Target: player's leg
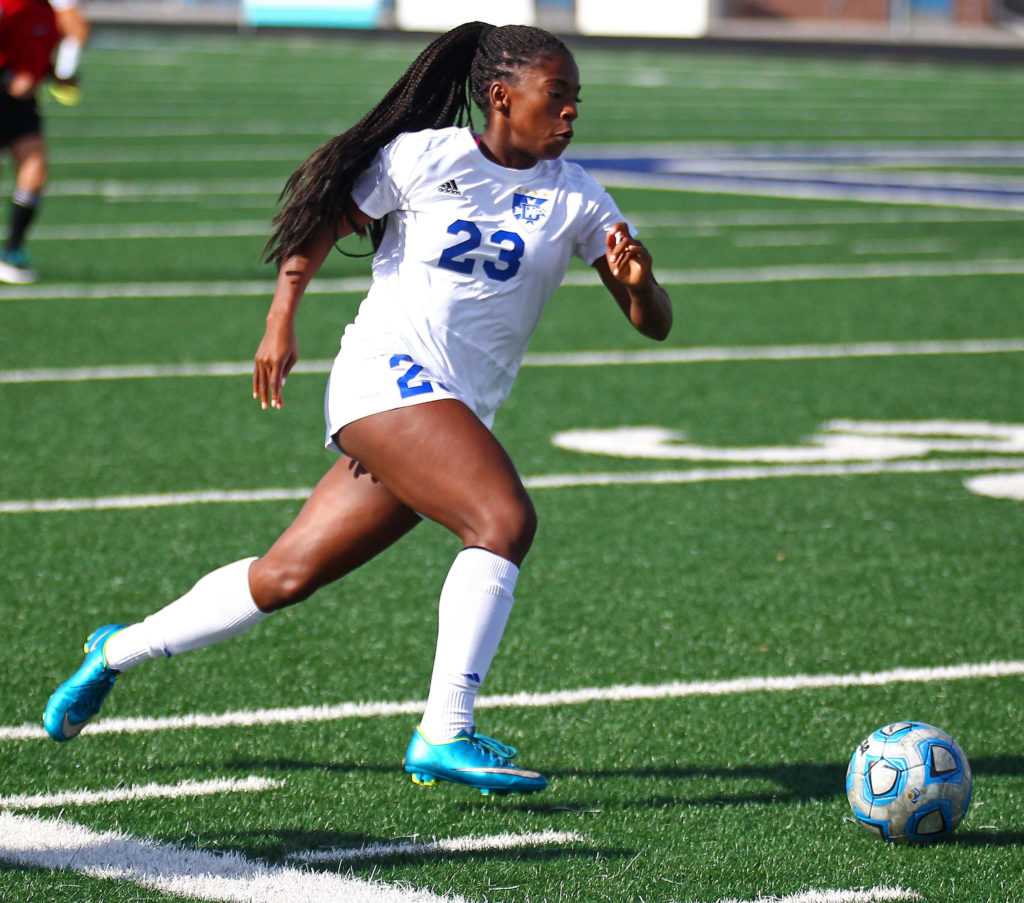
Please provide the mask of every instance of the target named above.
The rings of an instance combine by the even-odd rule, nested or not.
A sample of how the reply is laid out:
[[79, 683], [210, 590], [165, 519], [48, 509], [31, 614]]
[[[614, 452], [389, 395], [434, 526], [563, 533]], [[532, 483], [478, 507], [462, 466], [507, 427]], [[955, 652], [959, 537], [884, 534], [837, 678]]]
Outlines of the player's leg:
[[242, 559], [209, 573], [184, 595], [138, 623], [127, 627], [108, 625], [94, 632], [86, 643], [86, 660], [76, 673], [51, 696], [44, 715], [44, 724], [54, 740], [72, 739], [94, 717], [117, 676], [144, 661], [198, 649], [241, 634], [275, 610], [306, 598], [317, 588], [345, 574], [386, 548], [421, 520], [350, 458], [342, 457], [318, 485], [294, 521], [263, 559]]
[[47, 178], [46, 145], [40, 133], [21, 136], [10, 143], [9, 149], [16, 168], [16, 180], [9, 211], [8, 230], [2, 261], [4, 265], [0, 277], [9, 282], [28, 283], [35, 281], [37, 275], [29, 266], [25, 243], [29, 229], [38, 211]]
[[437, 646], [426, 710], [406, 754], [406, 768], [418, 783], [432, 783], [437, 777], [476, 787], [487, 792], [525, 792], [542, 789], [547, 782], [540, 774], [510, 764], [516, 750], [480, 736], [475, 729], [474, 702], [497, 650], [512, 607], [519, 567], [533, 540], [536, 524], [534, 508], [510, 459], [493, 435], [463, 403], [450, 398], [372, 415], [349, 424], [340, 431], [339, 442], [406, 505], [449, 528], [462, 539], [464, 547], [451, 566], [440, 596]]

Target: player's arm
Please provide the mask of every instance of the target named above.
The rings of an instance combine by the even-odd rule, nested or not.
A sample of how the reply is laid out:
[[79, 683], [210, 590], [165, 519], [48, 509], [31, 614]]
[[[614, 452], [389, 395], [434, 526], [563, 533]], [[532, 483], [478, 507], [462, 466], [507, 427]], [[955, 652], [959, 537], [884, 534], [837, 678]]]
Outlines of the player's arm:
[[289, 256], [280, 266], [275, 290], [266, 319], [265, 332], [256, 352], [253, 376], [253, 397], [260, 400], [262, 409], [283, 407], [282, 386], [298, 359], [297, 341], [294, 328], [295, 317], [305, 290], [326, 259], [335, 242], [356, 230], [365, 228], [371, 220], [349, 200], [346, 215], [337, 229], [325, 229], [309, 246]]
[[6, 91], [12, 98], [21, 99], [29, 98], [34, 93], [40, 82], [40, 78], [27, 70], [11, 72], [5, 80], [4, 87]]
[[671, 329], [673, 318], [671, 301], [667, 293], [655, 280], [651, 255], [643, 244], [630, 237], [625, 223], [618, 223], [609, 230], [606, 239], [606, 254], [592, 263], [603, 282], [633, 326], [643, 335], [661, 341], [667, 337]]
[[61, 81], [72, 81], [76, 78], [82, 51], [89, 38], [90, 30], [89, 24], [77, 5], [57, 7], [54, 12], [61, 37], [54, 66], [54, 76]]

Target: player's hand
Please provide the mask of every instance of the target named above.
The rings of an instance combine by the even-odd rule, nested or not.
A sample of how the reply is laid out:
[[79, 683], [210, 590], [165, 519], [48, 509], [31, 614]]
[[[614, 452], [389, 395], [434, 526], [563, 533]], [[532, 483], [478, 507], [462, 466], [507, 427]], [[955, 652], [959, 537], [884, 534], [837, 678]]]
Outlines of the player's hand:
[[644, 245], [629, 235], [626, 223], [617, 223], [606, 234], [606, 258], [612, 274], [617, 280], [629, 287], [638, 288], [648, 285], [652, 278], [652, 256]]
[[260, 400], [261, 408], [265, 410], [269, 407], [283, 409], [282, 389], [288, 375], [298, 359], [297, 341], [292, 323], [268, 317], [267, 328], [256, 352], [253, 379], [253, 398]]

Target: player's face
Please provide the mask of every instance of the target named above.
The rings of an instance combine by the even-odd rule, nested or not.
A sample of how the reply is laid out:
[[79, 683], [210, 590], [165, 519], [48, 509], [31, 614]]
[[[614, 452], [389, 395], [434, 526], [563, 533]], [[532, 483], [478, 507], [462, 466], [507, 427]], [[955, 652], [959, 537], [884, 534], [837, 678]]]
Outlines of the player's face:
[[540, 58], [522, 69], [515, 78], [507, 83], [508, 97], [508, 128], [506, 138], [510, 150], [520, 155], [528, 167], [540, 159], [555, 159], [561, 155], [573, 137], [572, 123], [577, 119], [580, 89], [578, 68], [570, 55], [558, 55]]

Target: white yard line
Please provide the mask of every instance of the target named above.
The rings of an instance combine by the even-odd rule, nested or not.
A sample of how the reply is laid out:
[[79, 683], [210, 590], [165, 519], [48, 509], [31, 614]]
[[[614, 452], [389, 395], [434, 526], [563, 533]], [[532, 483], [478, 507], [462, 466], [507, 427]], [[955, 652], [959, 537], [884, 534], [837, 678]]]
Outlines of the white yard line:
[[[816, 281], [838, 281], [911, 278], [938, 278], [1023, 275], [1024, 259], [984, 259], [935, 262], [908, 261], [885, 263], [829, 264], [658, 271], [659, 283], [670, 285], [710, 285]], [[94, 300], [116, 298], [146, 299], [151, 298], [232, 296], [241, 297], [272, 295], [275, 284], [269, 280], [211, 280], [204, 281], [149, 282], [96, 284], [82, 283], [47, 284], [0, 288], [0, 301], [35, 300]], [[305, 293], [316, 294], [347, 292], [366, 292], [371, 278], [367, 277], [315, 280]], [[573, 270], [566, 275], [562, 285], [587, 287], [601, 285], [598, 276], [591, 271]]]
[[[674, 682], [655, 685], [622, 685], [561, 690], [542, 693], [520, 693], [488, 696], [477, 699], [476, 708], [544, 708], [600, 702], [620, 702], [734, 695], [763, 692], [788, 692], [857, 687], [873, 687], [904, 683], [923, 683], [1024, 676], [1024, 661], [993, 661], [988, 663], [955, 665], [924, 668], [900, 668], [877, 672], [818, 674], [799, 674], [776, 677], [747, 677], [716, 681]], [[351, 719], [422, 714], [423, 700], [409, 700], [400, 702], [349, 702], [330, 705], [235, 711], [218, 714], [198, 714], [152, 718], [105, 718], [86, 726], [82, 735], [150, 733], [171, 730], [185, 730], [315, 723]], [[22, 741], [48, 738], [42, 727], [33, 723], [0, 728], [0, 741]]]
[[[644, 231], [674, 230], [683, 233], [698, 229], [751, 228], [770, 226], [795, 226], [848, 225], [890, 223], [964, 223], [1022, 221], [1024, 214], [1010, 211], [982, 211], [963, 209], [923, 209], [908, 208], [865, 212], [860, 210], [768, 211], [755, 210], [714, 213], [627, 214], [630, 223]], [[268, 205], [268, 216], [261, 220], [232, 220], [176, 223], [146, 222], [101, 225], [97, 224], [56, 226], [40, 225], [33, 230], [32, 241], [122, 240], [254, 237], [267, 237], [271, 229], [272, 208]]]
[[585, 840], [585, 836], [572, 832], [561, 832], [548, 829], [542, 832], [515, 834], [509, 833], [479, 837], [469, 836], [426, 842], [375, 843], [357, 847], [342, 847], [325, 850], [310, 850], [290, 854], [288, 858], [310, 864], [319, 863], [336, 863], [401, 856], [426, 856], [449, 853], [468, 853], [574, 843]]
[[[1024, 339], [987, 340], [986, 339], [952, 341], [871, 342], [836, 344], [764, 346], [728, 346], [630, 351], [596, 351], [533, 353], [525, 355], [523, 367], [568, 367], [703, 363], [749, 361], [781, 361], [912, 356], [1024, 353]], [[201, 364], [153, 364], [0, 370], [0, 384], [13, 384], [47, 382], [81, 382], [128, 379], [247, 376], [252, 374], [252, 361], [238, 361]], [[299, 361], [293, 373], [322, 374], [330, 371], [332, 361], [328, 359]]]
[[[738, 466], [649, 471], [598, 472], [531, 476], [522, 480], [527, 489], [537, 490], [606, 486], [677, 485], [783, 478], [839, 477], [896, 474], [974, 473], [1024, 470], [1024, 457], [990, 457], [883, 461], [798, 465]], [[0, 514], [61, 513], [65, 512], [157, 508], [199, 504], [276, 502], [306, 500], [312, 491], [311, 487], [247, 490], [207, 490], [191, 492], [68, 498], [7, 500], [0, 503]]]
[[268, 207], [268, 218], [264, 220], [216, 221], [187, 223], [135, 223], [98, 226], [94, 225], [72, 226], [41, 226], [32, 232], [32, 242], [45, 241], [111, 240], [118, 241], [148, 239], [197, 239], [245, 237], [257, 236], [268, 238], [272, 228]]
[[0, 810], [17, 810], [91, 805], [113, 802], [153, 799], [171, 799], [193, 797], [225, 793], [256, 792], [278, 788], [284, 785], [284, 781], [255, 776], [242, 779], [214, 779], [203, 781], [187, 780], [171, 785], [151, 784], [97, 791], [82, 790], [30, 795], [26, 794], [0, 797]]
[[58, 869], [97, 878], [129, 882], [175, 896], [235, 903], [280, 903], [287, 900], [308, 903], [436, 903], [445, 900], [455, 903], [464, 898], [439, 896], [427, 891], [404, 887], [394, 887], [329, 872], [264, 864], [232, 851], [214, 853], [143, 839], [119, 831], [100, 832], [68, 822], [0, 812], [0, 861], [27, 868]]
[[736, 898], [721, 899], [716, 903], [889, 903], [889, 901], [918, 901], [923, 899], [917, 892], [897, 887], [881, 886], [877, 887], [846, 890], [837, 890], [833, 889], [821, 890], [813, 889], [786, 896], [758, 896], [755, 900], [743, 901]]

